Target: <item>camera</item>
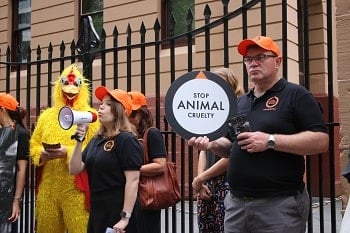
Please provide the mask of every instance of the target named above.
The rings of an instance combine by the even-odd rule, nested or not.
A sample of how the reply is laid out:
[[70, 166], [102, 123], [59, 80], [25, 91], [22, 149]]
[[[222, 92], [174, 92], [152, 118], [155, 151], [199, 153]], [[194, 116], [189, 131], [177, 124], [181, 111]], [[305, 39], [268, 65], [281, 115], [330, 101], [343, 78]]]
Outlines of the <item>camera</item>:
[[233, 117], [228, 121], [228, 125], [231, 130], [232, 134], [236, 136], [241, 133], [244, 132], [249, 132], [250, 130], [250, 125], [245, 114], [244, 114], [237, 116]]

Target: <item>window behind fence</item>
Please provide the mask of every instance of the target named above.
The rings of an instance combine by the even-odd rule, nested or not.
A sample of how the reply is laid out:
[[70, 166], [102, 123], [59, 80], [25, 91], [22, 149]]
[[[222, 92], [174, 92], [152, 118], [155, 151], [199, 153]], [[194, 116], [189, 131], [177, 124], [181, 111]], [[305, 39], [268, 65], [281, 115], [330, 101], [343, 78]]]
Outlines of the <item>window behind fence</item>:
[[31, 0], [13, 0], [13, 34], [12, 36], [13, 40], [12, 47], [12, 61], [21, 62], [27, 62], [27, 55], [26, 51], [30, 45], [31, 35]]

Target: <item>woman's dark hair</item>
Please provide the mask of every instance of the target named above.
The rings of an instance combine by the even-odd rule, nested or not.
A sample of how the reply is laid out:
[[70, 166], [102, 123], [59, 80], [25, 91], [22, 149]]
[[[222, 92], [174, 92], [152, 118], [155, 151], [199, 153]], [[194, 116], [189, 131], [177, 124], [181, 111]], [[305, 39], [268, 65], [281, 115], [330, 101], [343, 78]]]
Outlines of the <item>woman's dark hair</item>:
[[137, 129], [138, 137], [141, 138], [143, 137], [143, 135], [147, 129], [153, 126], [153, 119], [152, 115], [150, 111], [147, 107], [148, 106], [141, 106], [138, 110], [134, 110], [133, 112], [137, 112], [141, 114], [141, 118], [139, 123], [137, 127], [136, 127]]
[[9, 110], [7, 109], [8, 114], [11, 119], [16, 123], [21, 125], [22, 127], [26, 129], [26, 127], [24, 123], [24, 119], [27, 113], [27, 111], [23, 108], [19, 106], [18, 106], [15, 111]]

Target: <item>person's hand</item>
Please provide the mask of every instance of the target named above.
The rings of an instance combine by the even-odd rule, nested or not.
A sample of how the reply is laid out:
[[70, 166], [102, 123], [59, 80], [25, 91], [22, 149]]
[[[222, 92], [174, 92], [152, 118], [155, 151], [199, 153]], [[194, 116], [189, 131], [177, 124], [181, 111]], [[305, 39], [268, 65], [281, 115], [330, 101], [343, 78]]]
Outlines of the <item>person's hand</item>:
[[237, 137], [238, 143], [242, 150], [248, 150], [246, 151], [250, 153], [261, 152], [267, 150], [267, 143], [269, 138], [269, 134], [258, 131], [254, 132], [244, 132], [240, 133]]
[[205, 200], [210, 200], [211, 196], [212, 198], [212, 193], [210, 189], [209, 189], [207, 185], [202, 185], [201, 190], [200, 188], [199, 195], [198, 193], [200, 199]]
[[20, 207], [20, 200], [16, 199], [13, 199], [12, 209], [12, 213], [11, 216], [7, 219], [11, 222], [14, 222], [19, 218], [21, 210]]
[[40, 157], [42, 161], [47, 161], [59, 158], [66, 158], [67, 154], [67, 148], [65, 146], [61, 146], [61, 147], [56, 149], [52, 148], [51, 148], [47, 150], [43, 149], [41, 153], [41, 157]]
[[125, 229], [129, 222], [129, 219], [127, 218], [121, 218], [119, 222], [113, 226], [113, 230], [114, 229], [116, 233], [124, 233], [126, 232]]
[[204, 182], [204, 180], [199, 176], [198, 176], [194, 178], [192, 184], [193, 189], [197, 192], [199, 192], [202, 187], [202, 186]]
[[88, 128], [88, 125], [86, 124], [77, 124], [77, 125], [74, 136], [77, 140], [81, 142], [84, 141]]
[[210, 149], [210, 145], [209, 138], [206, 136], [201, 136], [199, 137], [193, 137], [188, 140], [188, 145], [197, 148], [199, 150], [206, 150]]

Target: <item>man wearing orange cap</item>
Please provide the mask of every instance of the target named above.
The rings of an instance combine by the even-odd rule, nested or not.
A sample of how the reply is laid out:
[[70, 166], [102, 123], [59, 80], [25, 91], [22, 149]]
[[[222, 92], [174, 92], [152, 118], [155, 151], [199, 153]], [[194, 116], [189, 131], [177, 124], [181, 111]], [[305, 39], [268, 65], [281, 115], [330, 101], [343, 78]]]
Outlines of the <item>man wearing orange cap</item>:
[[[230, 192], [225, 199], [225, 232], [236, 233], [304, 233], [309, 212], [309, 198], [303, 180], [305, 163], [304, 156], [327, 152], [329, 140], [326, 127], [318, 104], [310, 92], [303, 87], [289, 82], [285, 79], [278, 76], [278, 70], [282, 62], [282, 59], [278, 45], [269, 37], [259, 36], [254, 38], [241, 41], [238, 45], [238, 52], [242, 55], [250, 81], [254, 84], [254, 88], [238, 99], [237, 114], [232, 120], [231, 137], [220, 138], [211, 142], [205, 137], [191, 138], [188, 143], [200, 149], [209, 149], [223, 156], [229, 156], [228, 180], [230, 187]], [[250, 128], [248, 132], [238, 132], [237, 128], [241, 127], [240, 123], [249, 122]], [[237, 121], [237, 116], [246, 122]]]
[[[142, 147], [135, 136], [134, 128], [129, 121], [128, 118], [132, 110], [130, 97], [127, 92], [119, 89], [110, 90], [103, 86], [99, 86], [95, 91], [96, 98], [101, 101], [98, 111], [98, 118], [101, 125], [97, 135], [89, 141], [82, 153], [82, 142], [77, 140], [70, 164], [69, 169], [70, 173], [74, 175], [86, 170], [88, 175], [91, 194], [91, 208], [88, 225], [87, 233], [99, 233], [106, 232], [107, 228], [113, 228], [115, 233], [144, 233], [144, 229], [142, 212], [140, 203], [137, 197], [139, 178], [143, 157], [143, 152]], [[76, 133], [80, 138], [84, 138], [86, 131], [86, 127], [78, 125]]]

